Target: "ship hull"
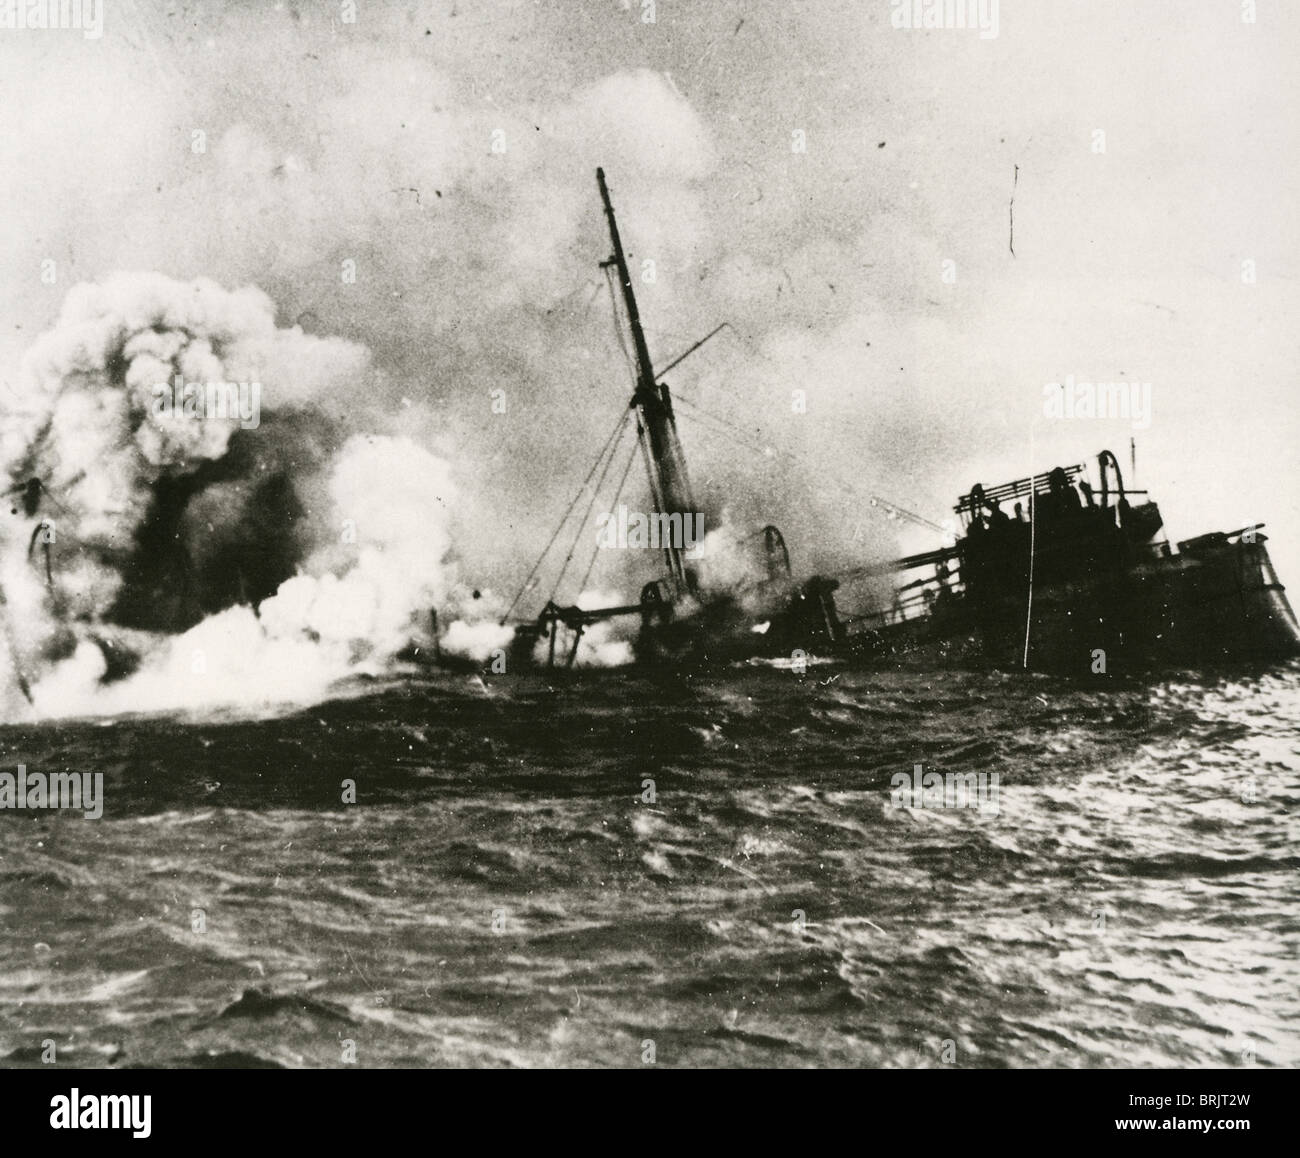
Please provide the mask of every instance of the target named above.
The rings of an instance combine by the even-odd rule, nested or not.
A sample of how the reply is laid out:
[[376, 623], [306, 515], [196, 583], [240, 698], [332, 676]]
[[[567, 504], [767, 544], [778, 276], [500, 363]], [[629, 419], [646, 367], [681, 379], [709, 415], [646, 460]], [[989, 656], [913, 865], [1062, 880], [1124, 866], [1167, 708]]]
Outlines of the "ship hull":
[[1160, 667], [1268, 661], [1300, 655], [1300, 626], [1262, 542], [1219, 542], [1150, 561], [1118, 574], [1099, 575], [1083, 581], [1046, 585], [983, 601], [978, 607], [963, 598], [964, 613], [927, 617], [875, 631], [869, 644], [857, 642], [856, 651], [902, 662], [976, 661], [997, 667], [1111, 675]]

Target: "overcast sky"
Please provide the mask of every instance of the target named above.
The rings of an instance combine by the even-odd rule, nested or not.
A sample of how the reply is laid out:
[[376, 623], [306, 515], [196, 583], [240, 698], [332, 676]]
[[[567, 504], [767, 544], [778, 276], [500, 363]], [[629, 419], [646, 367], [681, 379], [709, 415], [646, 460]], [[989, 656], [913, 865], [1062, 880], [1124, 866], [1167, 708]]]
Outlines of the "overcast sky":
[[[1150, 485], [1176, 538], [1266, 520], [1284, 581], [1300, 585], [1300, 506], [1297, 497], [1297, 101], [1300, 13], [1294, 4], [1260, 0], [1253, 25], [1233, 0], [1001, 0], [996, 38], [968, 29], [894, 29], [889, 0], [657, 0], [651, 24], [639, 0], [357, 0], [353, 23], [342, 4], [106, 0], [102, 38], [73, 31], [0, 29], [0, 379], [14, 381], [24, 347], [54, 320], [72, 284], [140, 268], [267, 291], [283, 324], [368, 347], [375, 371], [357, 379], [356, 427], [412, 432], [448, 454], [470, 500], [462, 543], [467, 562], [506, 587], [548, 533], [624, 404], [629, 386], [596, 265], [608, 252], [593, 171], [604, 165], [636, 269], [653, 260], [655, 280], [637, 283], [653, 351], [661, 364], [724, 319], [733, 326], [669, 377], [683, 394], [808, 460], [747, 459], [712, 432], [682, 424], [693, 476], [713, 508], [782, 523], [799, 569], [860, 550], [920, 549], [927, 539], [887, 540], [859, 504], [829, 480], [843, 475], [939, 520], [962, 491], [1114, 448], [1127, 467], [1129, 436], [1137, 434], [1139, 482]], [[1151, 424], [1043, 418], [1043, 386], [1066, 379], [1151, 382]], [[492, 413], [491, 390], [505, 390], [507, 415]], [[807, 414], [793, 412], [793, 389], [807, 390]], [[263, 382], [263, 407], [275, 406], [276, 382]]]

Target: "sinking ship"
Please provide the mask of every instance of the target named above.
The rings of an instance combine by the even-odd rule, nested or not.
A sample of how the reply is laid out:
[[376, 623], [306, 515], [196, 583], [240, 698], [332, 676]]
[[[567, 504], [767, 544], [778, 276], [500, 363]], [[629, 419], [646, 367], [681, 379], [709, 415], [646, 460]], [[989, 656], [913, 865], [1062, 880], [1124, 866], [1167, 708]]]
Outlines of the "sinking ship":
[[[674, 531], [700, 521], [679, 435], [671, 390], [662, 375], [719, 331], [715, 330], [659, 372], [652, 363], [604, 171], [597, 169], [597, 182], [610, 234], [612, 255], [600, 265], [616, 284], [623, 306], [620, 324], [626, 326], [637, 381], [627, 407], [646, 472], [652, 507], [650, 518], [658, 524], [662, 574], [644, 583], [635, 602], [593, 608], [547, 600], [535, 619], [516, 621], [512, 645], [514, 664], [572, 669], [588, 634], [602, 624], [635, 625], [634, 657], [641, 663], [692, 667], [747, 659], [832, 653], [842, 634], [833, 598], [834, 581], [815, 577], [796, 583], [783, 535], [774, 524], [757, 528], [749, 537], [759, 566], [746, 582], [716, 591], [702, 581], [697, 554]], [[614, 458], [609, 446], [591, 474], [605, 462], [602, 478]]]
[[[869, 665], [971, 665], [1104, 675], [1130, 673], [1165, 666], [1268, 660], [1300, 654], [1300, 628], [1269, 558], [1262, 524], [1170, 543], [1158, 507], [1143, 491], [1126, 488], [1115, 454], [1103, 450], [1094, 476], [1080, 463], [994, 486], [974, 485], [954, 506], [961, 532], [934, 550], [837, 574], [795, 579], [785, 538], [774, 524], [756, 528], [750, 537], [758, 564], [746, 582], [719, 590], [702, 581], [695, 555], [668, 533], [659, 549], [662, 573], [645, 583], [635, 601], [593, 608], [547, 599], [535, 619], [514, 620], [512, 663], [551, 670], [573, 668], [586, 636], [611, 623], [633, 636], [637, 663], [683, 667], [761, 660], [802, 664], [819, 660]], [[628, 405], [645, 469], [654, 517], [669, 531], [697, 512], [665, 372], [709, 339], [711, 333], [659, 372], [651, 360], [605, 174], [598, 169], [597, 180], [613, 250], [601, 267], [617, 285], [637, 380]], [[842, 610], [836, 599], [843, 580], [893, 579], [893, 597], [886, 605]], [[607, 473], [614, 457], [607, 447], [588, 476]], [[521, 591], [529, 590], [542, 562], [540, 558]]]
[[1158, 507], [1144, 490], [1126, 488], [1117, 457], [1107, 449], [1098, 455], [1095, 475], [1080, 463], [990, 487], [974, 485], [954, 506], [963, 530], [955, 543], [867, 570], [901, 576], [892, 604], [864, 618], [854, 648], [881, 661], [973, 660], [996, 666], [1095, 674], [1279, 659], [1300, 654], [1300, 627], [1270, 560], [1263, 523], [1171, 543]]
[[[600, 266], [613, 289], [614, 310], [635, 376], [631, 397], [564, 518], [499, 622], [501, 647], [493, 649], [492, 670], [560, 672], [584, 665], [584, 653], [617, 645], [617, 658], [678, 671], [746, 663], [948, 667], [968, 665], [1103, 675], [1136, 673], [1161, 667], [1268, 661], [1300, 654], [1300, 628], [1269, 557], [1262, 523], [1171, 543], [1156, 503], [1126, 484], [1114, 453], [1101, 452], [1094, 472], [1077, 463], [994, 486], [974, 485], [953, 507], [961, 529], [931, 551], [827, 574], [797, 575], [785, 537], [774, 523], [729, 529], [729, 551], [746, 556], [739, 574], [714, 575], [710, 548], [681, 533], [701, 523], [666, 374], [721, 330], [720, 326], [661, 368], [652, 362], [604, 172], [596, 173], [613, 252]], [[36, 678], [76, 652], [98, 649], [103, 682], [127, 677], [159, 643], [227, 606], [256, 606], [293, 572], [290, 537], [277, 532], [301, 514], [288, 478], [278, 473], [257, 484], [267, 533], [250, 535], [197, 566], [180, 541], [180, 521], [189, 498], [209, 482], [251, 474], [238, 443], [230, 455], [158, 489], [147, 535], [134, 545], [71, 543], [74, 550], [132, 578], [104, 615], [74, 615], [52, 562], [56, 514], [68, 514], [60, 496], [82, 476], [46, 483], [35, 472], [33, 452], [13, 466], [8, 488], [14, 565], [35, 571], [14, 588], [0, 581], [0, 645], [18, 690], [30, 700]], [[595, 607], [558, 598], [588, 526], [583, 515], [548, 596], [533, 614], [514, 613], [538, 589], [543, 566], [591, 483], [588, 515], [607, 477], [618, 479], [617, 504], [638, 455], [645, 469], [653, 549], [641, 554], [659, 562], [632, 598]], [[399, 658], [482, 671], [482, 659], [445, 647], [435, 609]], [[942, 534], [941, 525], [869, 495], [868, 504]], [[846, 608], [845, 593], [864, 581], [877, 587], [872, 597]], [[613, 470], [629, 428], [636, 435], [622, 471]], [[592, 555], [576, 589], [583, 592], [600, 548], [588, 543]], [[53, 629], [41, 637], [29, 624], [46, 625], [45, 607]]]

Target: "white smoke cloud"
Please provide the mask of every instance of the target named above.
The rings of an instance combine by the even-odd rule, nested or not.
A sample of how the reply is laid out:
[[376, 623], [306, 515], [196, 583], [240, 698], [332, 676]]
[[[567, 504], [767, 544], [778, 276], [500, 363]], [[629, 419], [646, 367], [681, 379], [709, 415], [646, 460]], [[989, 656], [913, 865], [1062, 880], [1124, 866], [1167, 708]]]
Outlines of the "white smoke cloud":
[[446, 596], [450, 573], [447, 511], [455, 498], [448, 465], [406, 439], [357, 435], [344, 444], [328, 473], [334, 523], [343, 530], [339, 545], [322, 545], [280, 589], [256, 608], [236, 606], [214, 614], [183, 633], [150, 639], [139, 670], [123, 682], [100, 684], [107, 664], [99, 647], [83, 639], [70, 658], [57, 664], [32, 688], [36, 709], [44, 715], [144, 711], [313, 702], [346, 676], [389, 672], [395, 655], [419, 632], [419, 618]]
[[495, 658], [494, 653], [507, 651], [516, 631], [512, 626], [489, 619], [472, 622], [459, 618], [450, 624], [440, 641], [443, 654], [486, 665]]
[[[456, 501], [449, 464], [406, 437], [354, 433], [339, 440], [340, 419], [324, 413], [336, 407], [352, 423], [377, 416], [362, 400], [371, 374], [368, 351], [356, 344], [275, 326], [273, 302], [257, 288], [228, 291], [205, 278], [186, 283], [156, 274], [121, 274], [71, 290], [57, 323], [34, 343], [24, 361], [14, 404], [0, 422], [0, 467], [11, 499], [0, 534], [0, 586], [5, 596], [7, 702], [16, 704], [20, 674], [30, 680], [37, 709], [47, 713], [309, 698], [350, 671], [385, 666], [420, 630], [420, 619], [450, 588], [451, 513]], [[240, 430], [239, 415], [155, 413], [155, 387], [178, 374], [186, 381], [262, 381], [269, 414], [258, 430]], [[99, 689], [109, 664], [96, 639], [137, 654], [140, 669], [123, 682]], [[258, 572], [252, 592], [238, 560], [274, 558], [283, 573]], [[278, 507], [268, 510], [268, 487], [278, 485]], [[174, 553], [171, 571], [158, 561]]]

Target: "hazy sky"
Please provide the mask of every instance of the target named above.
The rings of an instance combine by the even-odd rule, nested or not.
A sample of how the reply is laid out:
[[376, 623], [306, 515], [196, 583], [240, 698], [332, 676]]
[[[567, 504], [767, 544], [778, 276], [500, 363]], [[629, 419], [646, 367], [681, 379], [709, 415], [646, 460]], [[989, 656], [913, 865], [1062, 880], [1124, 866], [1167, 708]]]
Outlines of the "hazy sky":
[[[716, 508], [782, 523], [800, 570], [861, 550], [920, 549], [927, 539], [880, 540], [882, 525], [830, 478], [843, 475], [939, 520], [961, 491], [1113, 448], [1127, 466], [1129, 435], [1137, 434], [1140, 483], [1151, 485], [1175, 538], [1266, 520], [1284, 581], [1300, 584], [1300, 508], [1297, 504], [1297, 104], [1300, 9], [1262, 0], [1250, 24], [1237, 0], [1001, 0], [996, 39], [965, 29], [896, 30], [889, 0], [657, 0], [651, 24], [640, 0], [440, 0], [430, 3], [344, 3], [105, 2], [101, 39], [72, 30], [0, 30], [1, 380], [13, 381], [29, 340], [53, 322], [71, 285], [141, 268], [266, 290], [286, 325], [365, 344], [375, 370], [357, 378], [355, 426], [409, 431], [448, 453], [469, 497], [461, 541], [467, 563], [506, 587], [545, 538], [618, 414], [630, 390], [596, 265], [608, 252], [593, 170], [605, 166], [636, 270], [652, 259], [656, 279], [637, 283], [654, 353], [662, 363], [723, 319], [734, 326], [670, 376], [675, 389], [807, 460], [743, 459], [715, 434], [682, 424], [696, 485]], [[1152, 422], [1044, 419], [1043, 386], [1065, 379], [1151, 382]], [[807, 414], [793, 413], [791, 390], [807, 390]], [[507, 414], [491, 412], [494, 389], [505, 390]], [[1015, 257], [1008, 246], [1015, 167]], [[263, 406], [274, 407], [277, 383], [264, 382]]]

